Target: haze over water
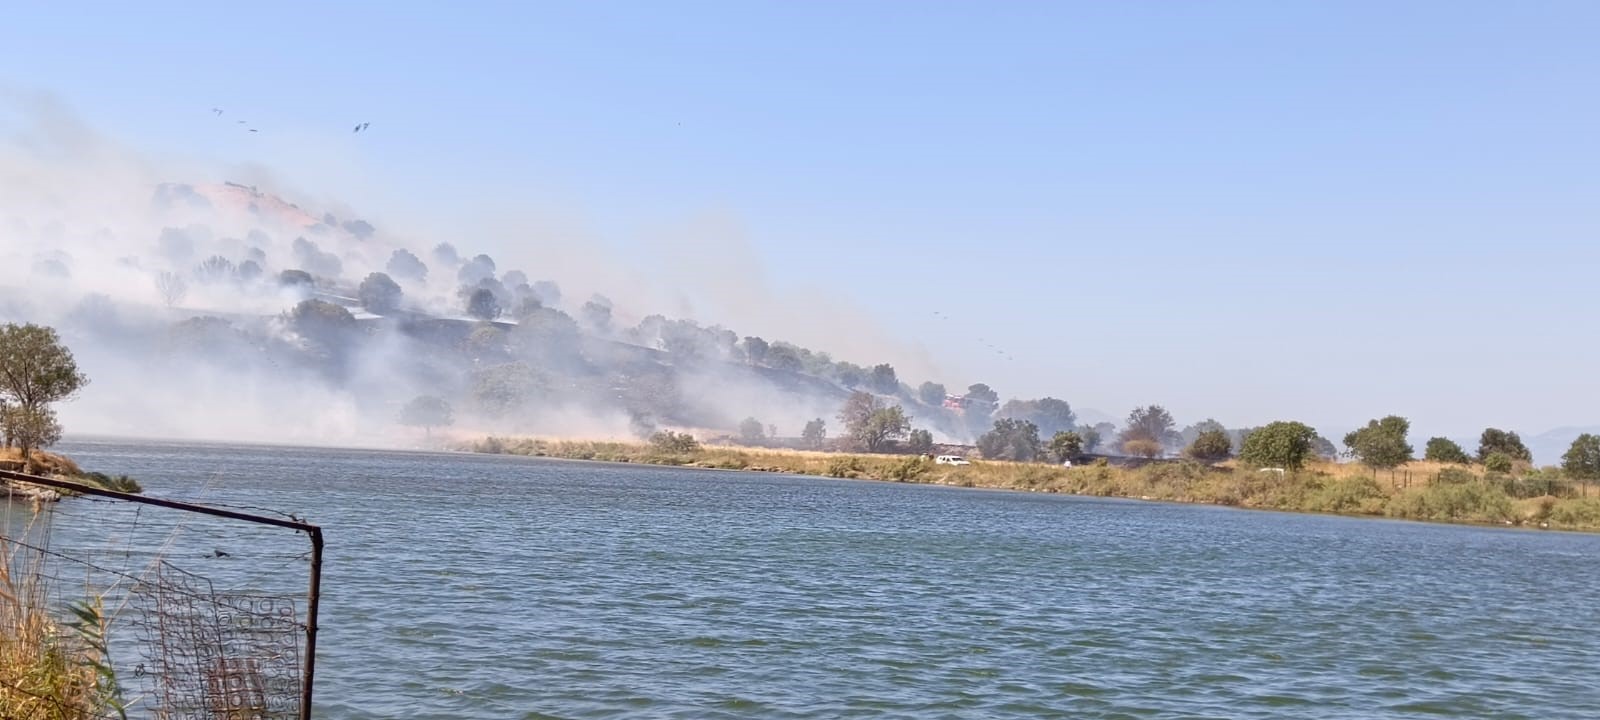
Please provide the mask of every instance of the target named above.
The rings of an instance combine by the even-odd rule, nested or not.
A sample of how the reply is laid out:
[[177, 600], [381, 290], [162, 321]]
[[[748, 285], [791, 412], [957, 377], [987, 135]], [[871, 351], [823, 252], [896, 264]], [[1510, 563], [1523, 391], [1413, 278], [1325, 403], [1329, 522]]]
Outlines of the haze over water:
[[[318, 718], [643, 718], [1422, 717], [1581, 718], [1600, 706], [1600, 690], [1591, 681], [1600, 659], [1599, 536], [1421, 524], [894, 484], [464, 455], [78, 441], [60, 448], [90, 468], [133, 474], [152, 495], [281, 509], [324, 526], [328, 543], [317, 684]], [[69, 500], [56, 511], [55, 548], [91, 547], [104, 541], [103, 504]], [[305, 548], [291, 535], [275, 548], [197, 526], [239, 568]]]

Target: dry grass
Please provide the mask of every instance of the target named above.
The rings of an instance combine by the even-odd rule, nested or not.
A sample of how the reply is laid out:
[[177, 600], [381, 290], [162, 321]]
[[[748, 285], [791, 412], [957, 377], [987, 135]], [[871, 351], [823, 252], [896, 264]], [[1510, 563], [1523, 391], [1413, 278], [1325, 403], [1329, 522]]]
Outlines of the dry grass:
[[118, 711], [113, 684], [108, 687], [109, 661], [105, 651], [105, 620], [97, 601], [69, 609], [78, 618], [76, 623], [63, 622], [51, 614], [48, 602], [51, 597], [42, 556], [0, 535], [0, 640], [0, 717], [27, 720], [75, 720], [104, 717]]
[[1600, 530], [1600, 499], [1560, 498], [1513, 501], [1501, 486], [1476, 479], [1465, 483], [1430, 483], [1443, 470], [1463, 467], [1420, 460], [1390, 471], [1377, 471], [1352, 463], [1318, 462], [1299, 472], [1284, 475], [1260, 473], [1228, 463], [1210, 467], [1194, 463], [1153, 464], [1136, 469], [1090, 466], [1067, 468], [1048, 464], [979, 461], [967, 466], [938, 465], [914, 456], [851, 454], [756, 448], [704, 447], [689, 453], [665, 453], [647, 444], [599, 441], [571, 441], [491, 437], [462, 447], [473, 451], [559, 458], [769, 472], [985, 488], [1226, 505], [1273, 510], [1379, 516], [1432, 521], [1529, 525], [1576, 530]]
[[[35, 474], [74, 476], [82, 476], [82, 471], [76, 463], [62, 455], [36, 449], [32, 454]], [[0, 469], [15, 471], [22, 471], [24, 465], [20, 450], [13, 448], [0, 448]]]

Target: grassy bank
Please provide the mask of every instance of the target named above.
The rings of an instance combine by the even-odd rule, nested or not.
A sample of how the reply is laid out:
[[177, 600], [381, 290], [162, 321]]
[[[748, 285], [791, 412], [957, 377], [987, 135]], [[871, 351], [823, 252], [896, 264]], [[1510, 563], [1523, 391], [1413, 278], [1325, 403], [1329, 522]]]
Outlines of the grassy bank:
[[1520, 499], [1507, 492], [1511, 480], [1466, 472], [1449, 473], [1444, 467], [1421, 462], [1375, 478], [1370, 471], [1356, 466], [1328, 463], [1285, 475], [1226, 466], [1210, 467], [1194, 463], [1163, 463], [1132, 469], [1105, 466], [1063, 467], [1045, 464], [979, 461], [967, 466], [938, 465], [915, 456], [844, 454], [730, 447], [704, 447], [675, 453], [642, 443], [571, 441], [489, 437], [461, 447], [474, 452], [687, 467], [776, 472], [832, 477], [1225, 505], [1246, 508], [1372, 516], [1431, 521], [1522, 525], [1558, 529], [1600, 531], [1600, 498], [1542, 496]]
[[[26, 470], [20, 451], [14, 448], [0, 448], [0, 469], [60, 478], [115, 491], [137, 493], [142, 491], [142, 487], [134, 480], [125, 475], [112, 476], [104, 473], [85, 471], [72, 460], [63, 455], [39, 450], [33, 451], [31, 461], [32, 467]], [[4, 495], [4, 482], [0, 480], [0, 496]]]

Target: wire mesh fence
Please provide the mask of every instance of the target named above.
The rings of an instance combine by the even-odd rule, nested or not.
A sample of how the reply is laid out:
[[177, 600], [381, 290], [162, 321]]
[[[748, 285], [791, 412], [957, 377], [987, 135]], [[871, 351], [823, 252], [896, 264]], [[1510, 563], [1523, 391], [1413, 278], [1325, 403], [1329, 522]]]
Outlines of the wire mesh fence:
[[1, 471], [0, 480], [79, 494], [55, 503], [0, 493], [0, 718], [23, 720], [65, 718], [142, 717], [177, 720], [270, 720], [310, 717], [321, 550], [321, 530], [294, 518], [262, 514], [259, 508], [231, 508], [133, 496]]

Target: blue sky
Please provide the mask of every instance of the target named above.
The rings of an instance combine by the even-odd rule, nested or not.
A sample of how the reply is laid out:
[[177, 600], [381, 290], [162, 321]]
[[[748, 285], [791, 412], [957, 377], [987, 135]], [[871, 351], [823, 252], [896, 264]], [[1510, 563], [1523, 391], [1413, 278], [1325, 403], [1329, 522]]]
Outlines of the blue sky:
[[[1289, 417], [1336, 429], [1392, 412], [1412, 417], [1416, 434], [1474, 434], [1486, 424], [1536, 431], [1600, 421], [1594, 274], [1600, 267], [1600, 117], [1599, 4], [1436, 2], [759, 3], [374, 4], [266, 3], [11, 4], [0, 30], [0, 84], [55, 93], [97, 130], [144, 152], [268, 167], [311, 191], [383, 208], [421, 202], [465, 215], [484, 207], [555, 209], [622, 254], [693, 253], [682, 232], [709, 216], [734, 229], [770, 284], [797, 300], [821, 291], [872, 317], [898, 347], [921, 346], [950, 386], [986, 381], [1006, 396], [1054, 395], [1120, 416], [1136, 403], [1163, 402], [1185, 423], [1211, 416], [1235, 426]], [[213, 121], [217, 105], [288, 141], [245, 137]], [[347, 131], [356, 121], [374, 123], [356, 146]], [[980, 336], [1010, 352], [1009, 362], [975, 342]]]

